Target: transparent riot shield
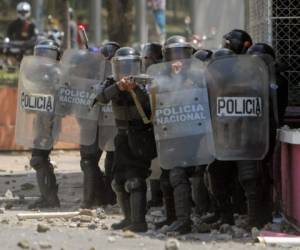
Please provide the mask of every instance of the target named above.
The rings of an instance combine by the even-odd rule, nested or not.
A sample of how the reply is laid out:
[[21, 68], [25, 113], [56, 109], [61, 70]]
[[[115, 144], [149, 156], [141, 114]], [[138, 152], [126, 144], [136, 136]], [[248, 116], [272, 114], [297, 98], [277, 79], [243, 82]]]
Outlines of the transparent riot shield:
[[204, 76], [204, 65], [199, 60], [193, 59], [176, 61], [152, 65], [146, 73], [154, 79], [149, 92], [156, 95], [156, 105], [154, 126], [157, 145], [158, 157], [161, 167], [165, 169], [171, 169], [175, 167], [186, 167], [207, 164], [213, 161], [214, 157], [212, 131], [209, 106], [207, 88]]
[[94, 88], [95, 85], [104, 80], [105, 60], [100, 54], [87, 51], [88, 50], [66, 50], [60, 62], [63, 73], [63, 75], [58, 92], [58, 99], [56, 111], [56, 114], [61, 117], [61, 127], [59, 135], [59, 141], [74, 143], [82, 145], [90, 145], [95, 142], [96, 138], [99, 112], [99, 106], [95, 105], [93, 108], [92, 103], [96, 96]]
[[16, 134], [16, 143], [27, 148], [43, 149], [47, 150], [52, 148], [57, 134], [58, 120], [55, 116], [56, 94], [56, 89], [59, 84], [59, 81], [61, 73], [58, 65], [56, 61], [45, 57], [29, 56], [23, 58], [21, 65], [19, 77], [18, 88], [17, 110], [15, 136]]
[[269, 75], [267, 65], [258, 57], [247, 55], [222, 57], [211, 62], [208, 66], [206, 75], [208, 83], [214, 139], [216, 154], [216, 158], [220, 160], [258, 160], [264, 157], [268, 149], [269, 125]]

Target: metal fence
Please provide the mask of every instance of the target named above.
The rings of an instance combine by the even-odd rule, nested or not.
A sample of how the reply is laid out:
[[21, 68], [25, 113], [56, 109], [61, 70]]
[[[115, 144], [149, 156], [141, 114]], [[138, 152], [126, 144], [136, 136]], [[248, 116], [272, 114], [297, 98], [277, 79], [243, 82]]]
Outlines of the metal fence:
[[300, 105], [300, 0], [246, 0], [246, 13], [247, 19], [246, 26], [248, 30], [253, 37], [255, 42], [265, 42], [271, 44], [275, 49], [278, 60], [288, 66], [289, 68], [285, 75], [289, 81], [289, 100], [291, 105]]

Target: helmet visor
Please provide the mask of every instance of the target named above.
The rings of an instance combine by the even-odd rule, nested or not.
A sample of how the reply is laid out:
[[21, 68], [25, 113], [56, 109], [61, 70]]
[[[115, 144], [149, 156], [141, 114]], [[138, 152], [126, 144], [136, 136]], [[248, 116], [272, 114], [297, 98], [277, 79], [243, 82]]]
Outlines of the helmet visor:
[[191, 47], [170, 47], [165, 49], [164, 58], [165, 56], [165, 61], [168, 61], [179, 60], [191, 58], [191, 57], [193, 53], [193, 48]]
[[141, 73], [141, 60], [137, 58], [133, 59], [122, 59], [114, 58], [112, 64], [112, 70], [114, 79], [118, 81], [122, 78], [126, 76], [137, 75]]

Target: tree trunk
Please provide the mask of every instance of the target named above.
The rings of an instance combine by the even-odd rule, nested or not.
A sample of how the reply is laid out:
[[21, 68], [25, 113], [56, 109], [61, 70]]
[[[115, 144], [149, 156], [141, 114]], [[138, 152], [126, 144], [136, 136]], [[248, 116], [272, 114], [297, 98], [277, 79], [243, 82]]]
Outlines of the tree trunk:
[[107, 26], [109, 40], [117, 42], [124, 46], [129, 44], [132, 33], [133, 21], [133, 0], [109, 0], [107, 2], [108, 18], [107, 22], [108, 28]]

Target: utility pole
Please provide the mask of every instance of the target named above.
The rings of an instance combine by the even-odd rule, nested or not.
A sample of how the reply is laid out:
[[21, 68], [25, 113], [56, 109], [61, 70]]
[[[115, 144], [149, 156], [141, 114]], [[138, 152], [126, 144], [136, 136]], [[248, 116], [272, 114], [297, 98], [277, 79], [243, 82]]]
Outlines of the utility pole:
[[137, 40], [142, 44], [147, 42], [148, 40], [148, 34], [147, 15], [147, 5], [146, 0], [136, 0], [135, 2], [136, 18], [135, 23], [136, 21], [136, 28]]
[[90, 3], [90, 23], [89, 28], [90, 32], [91, 40], [95, 45], [100, 45], [102, 41], [102, 23], [101, 16], [102, 4], [102, 0], [91, 0]]
[[60, 12], [62, 13], [61, 18], [62, 23], [63, 27], [64, 35], [63, 48], [64, 50], [70, 48], [70, 36], [69, 19], [70, 19], [69, 14], [69, 4], [68, 0], [62, 0], [62, 7]]

